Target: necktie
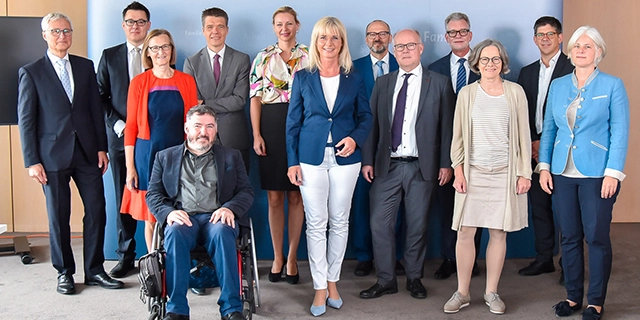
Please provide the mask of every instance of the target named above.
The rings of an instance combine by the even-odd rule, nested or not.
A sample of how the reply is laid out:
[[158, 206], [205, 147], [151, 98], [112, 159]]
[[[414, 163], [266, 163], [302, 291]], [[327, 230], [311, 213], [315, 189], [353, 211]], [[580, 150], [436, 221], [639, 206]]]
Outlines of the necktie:
[[213, 72], [216, 83], [217, 85], [219, 82], [220, 74], [220, 70], [221, 68], [219, 60], [220, 57], [217, 53], [214, 57], [213, 68]]
[[391, 142], [392, 151], [395, 152], [401, 143], [402, 139], [402, 128], [403, 124], [407, 97], [408, 80], [412, 73], [408, 73], [404, 75], [404, 81], [402, 86], [399, 92], [396, 100], [396, 104], [395, 113], [393, 118], [391, 136]]
[[467, 74], [466, 73], [466, 69], [464, 63], [467, 60], [464, 58], [460, 58], [458, 61], [459, 66], [458, 67], [457, 79], [456, 88], [456, 94], [458, 94], [462, 87], [463, 87], [467, 84], [466, 81]]
[[132, 51], [133, 53], [131, 61], [130, 70], [130, 79], [132, 79], [136, 76], [138, 75], [142, 72], [141, 67], [141, 49], [135, 47]]
[[380, 60], [377, 63], [376, 61], [377, 70], [376, 79], [384, 75], [383, 64], [384, 66], [384, 61]]
[[67, 95], [70, 102], [72, 102], [73, 98], [69, 74], [66, 68], [67, 60], [63, 59], [56, 61], [60, 68], [60, 73], [59, 77], [63, 87]]

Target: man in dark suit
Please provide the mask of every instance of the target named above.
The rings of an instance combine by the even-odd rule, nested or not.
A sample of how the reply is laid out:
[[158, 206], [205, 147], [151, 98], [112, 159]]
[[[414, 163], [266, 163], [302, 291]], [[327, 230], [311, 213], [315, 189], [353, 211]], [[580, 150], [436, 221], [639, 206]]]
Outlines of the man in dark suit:
[[[353, 65], [363, 76], [368, 98], [370, 97], [376, 79], [380, 76], [398, 70], [398, 65], [394, 56], [388, 52], [388, 47], [392, 39], [389, 25], [381, 20], [374, 20], [367, 25], [365, 40], [370, 50], [370, 54], [353, 61]], [[358, 263], [354, 271], [355, 276], [368, 276], [373, 268], [373, 253], [371, 235], [371, 230], [369, 224], [370, 217], [369, 200], [370, 185], [361, 174], [355, 187], [351, 213], [352, 221], [350, 225], [355, 253]], [[402, 258], [402, 235], [400, 231], [401, 217], [399, 214], [396, 226], [396, 274], [403, 275], [405, 270], [399, 260]]]
[[24, 160], [30, 177], [42, 185], [45, 196], [49, 222], [51, 261], [58, 274], [57, 292], [64, 294], [75, 294], [75, 284], [73, 276], [76, 270], [71, 245], [70, 217], [71, 195], [69, 183], [72, 177], [81, 196], [85, 211], [83, 222], [84, 267], [85, 285], [97, 285], [112, 289], [123, 287], [123, 283], [113, 279], [106, 274], [103, 267], [104, 259], [103, 247], [106, 218], [102, 175], [108, 169], [107, 144], [103, 115], [92, 61], [67, 53], [71, 46], [73, 31], [70, 20], [66, 15], [57, 12], [46, 15], [42, 21], [42, 35], [49, 47], [44, 57], [19, 69], [18, 120]]
[[426, 298], [427, 292], [421, 281], [426, 250], [427, 214], [437, 186], [446, 184], [452, 177], [451, 161], [449, 155], [452, 133], [454, 95], [448, 78], [421, 67], [420, 58], [424, 48], [419, 33], [414, 30], [402, 30], [394, 36], [394, 51], [400, 69], [376, 80], [370, 103], [373, 116], [373, 128], [363, 148], [362, 174], [369, 182], [373, 181], [370, 193], [371, 205], [371, 225], [377, 280], [376, 284], [360, 293], [360, 298], [369, 299], [397, 292], [397, 280], [394, 272], [395, 248], [395, 223], [401, 199], [405, 204], [406, 240], [404, 257], [407, 280], [406, 287], [412, 297], [420, 299]]
[[111, 276], [117, 278], [125, 277], [128, 273], [134, 269], [136, 243], [134, 238], [136, 233], [137, 221], [128, 214], [119, 213], [123, 191], [126, 181], [126, 169], [124, 151], [123, 133], [126, 121], [128, 88], [130, 80], [144, 70], [142, 66], [141, 51], [144, 40], [151, 26], [149, 10], [141, 3], [134, 1], [123, 10], [123, 19], [122, 26], [126, 38], [126, 42], [104, 50], [98, 67], [97, 76], [98, 85], [104, 108], [109, 146], [109, 152], [110, 164], [115, 188], [116, 204], [118, 212], [116, 216], [118, 235], [118, 247], [117, 251], [119, 259], [118, 263], [110, 272]]
[[[471, 49], [470, 44], [473, 34], [470, 28], [470, 20], [466, 14], [459, 12], [454, 12], [445, 18], [445, 38], [451, 48], [451, 52], [428, 66], [428, 70], [434, 71], [450, 78], [456, 97], [458, 92], [462, 87], [479, 79], [479, 75], [470, 71], [468, 61]], [[443, 262], [434, 274], [434, 279], [446, 279], [456, 272], [456, 263], [455, 248], [457, 237], [457, 232], [451, 229], [453, 215], [455, 190], [452, 185], [453, 178], [450, 182], [437, 188], [437, 199], [442, 212], [440, 229], [441, 235], [441, 254], [443, 258]], [[482, 229], [478, 229], [475, 238], [476, 249], [480, 247]], [[472, 276], [479, 276], [479, 269], [476, 261], [472, 271]], [[476, 250], [476, 258], [480, 250]]]
[[211, 107], [200, 105], [189, 110], [185, 127], [187, 141], [183, 144], [163, 150], [157, 154], [146, 197], [148, 207], [160, 224], [164, 225], [164, 245], [166, 252], [166, 282], [169, 299], [167, 303], [167, 319], [189, 319], [189, 308], [186, 296], [189, 283], [190, 261], [189, 252], [198, 244], [205, 246], [216, 267], [216, 272], [220, 285], [220, 296], [218, 302], [222, 319], [236, 320], [245, 319], [242, 313], [242, 301], [240, 295], [240, 284], [237, 264], [236, 239], [239, 232], [239, 225], [249, 226], [247, 212], [253, 201], [253, 193], [239, 151], [218, 145], [214, 145], [217, 129], [215, 114]]
[[[572, 72], [574, 68], [568, 58], [561, 50], [561, 44], [563, 40], [562, 26], [559, 20], [554, 17], [543, 16], [534, 23], [534, 34], [533, 39], [540, 52], [540, 59], [522, 68], [517, 82], [523, 87], [528, 101], [529, 111], [529, 117], [532, 145], [532, 165], [535, 169], [538, 162], [538, 152], [548, 90], [552, 80]], [[551, 200], [551, 196], [542, 190], [539, 183], [540, 174], [533, 173], [529, 199], [535, 236], [536, 259], [530, 265], [519, 270], [520, 275], [530, 276], [554, 272], [553, 255], [556, 234]]]
[[245, 112], [245, 107], [249, 92], [249, 83], [250, 63], [249, 56], [226, 45], [225, 41], [229, 30], [227, 13], [218, 7], [205, 9], [202, 13], [203, 34], [207, 42], [207, 46], [185, 60], [183, 71], [191, 75], [195, 78], [198, 88], [198, 96], [202, 103], [211, 107], [215, 110], [218, 117], [218, 142], [224, 146], [240, 150], [248, 173], [249, 167], [250, 131]]

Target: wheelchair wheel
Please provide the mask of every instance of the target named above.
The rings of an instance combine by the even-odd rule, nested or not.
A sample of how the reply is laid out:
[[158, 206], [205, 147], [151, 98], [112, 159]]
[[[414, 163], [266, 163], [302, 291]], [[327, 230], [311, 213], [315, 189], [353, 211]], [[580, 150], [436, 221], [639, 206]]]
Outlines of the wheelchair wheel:
[[256, 312], [255, 293], [254, 289], [256, 280], [255, 281], [253, 270], [253, 261], [251, 258], [251, 253], [246, 251], [242, 253], [243, 257], [242, 262], [243, 273], [242, 286], [243, 313], [247, 319], [251, 319], [251, 315]]
[[157, 297], [153, 297], [148, 299], [149, 320], [161, 320], [164, 318], [166, 311], [166, 300], [165, 298]]
[[257, 265], [257, 253], [255, 245], [255, 241], [254, 230], [252, 220], [251, 218], [249, 222], [251, 227], [250, 236], [250, 245], [252, 260], [252, 269], [254, 282], [253, 285], [255, 302], [254, 305], [256, 307], [260, 307], [260, 291], [259, 280], [258, 282], [259, 277]]

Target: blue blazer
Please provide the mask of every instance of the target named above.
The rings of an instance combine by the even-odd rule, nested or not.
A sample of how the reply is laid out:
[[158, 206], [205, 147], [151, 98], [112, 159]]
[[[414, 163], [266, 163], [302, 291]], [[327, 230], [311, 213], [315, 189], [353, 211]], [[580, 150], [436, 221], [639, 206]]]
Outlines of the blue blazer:
[[[371, 95], [375, 82], [375, 78], [373, 72], [373, 67], [371, 57], [371, 55], [367, 55], [363, 57], [353, 61], [353, 66], [362, 74], [364, 81], [367, 93], [367, 97], [371, 97]], [[389, 54], [389, 73], [398, 70], [399, 68], [396, 58], [391, 54]]]
[[625, 162], [627, 151], [629, 124], [629, 102], [625, 88], [621, 79], [604, 73], [596, 69], [585, 86], [581, 90], [581, 103], [577, 110], [575, 125], [570, 129], [567, 123], [566, 113], [567, 108], [578, 95], [577, 83], [573, 73], [554, 80], [551, 85], [549, 91], [539, 152], [539, 162], [550, 164], [552, 174], [560, 174], [564, 171], [570, 149], [572, 150], [573, 160], [578, 171], [587, 177], [603, 177], [606, 169], [622, 172]]
[[372, 125], [372, 116], [362, 76], [357, 70], [353, 69], [348, 74], [341, 70], [338, 91], [333, 111], [329, 112], [325, 99], [318, 70], [312, 71], [304, 69], [297, 72], [294, 79], [286, 123], [286, 142], [288, 165], [289, 167], [298, 165], [302, 163], [313, 165], [320, 165], [323, 160], [328, 137], [330, 131], [335, 144], [347, 136], [353, 138], [357, 145], [356, 150], [349, 157], [336, 157], [336, 161], [340, 165], [354, 164], [361, 161], [361, 153], [360, 148], [366, 140]]
[[[450, 53], [430, 64], [427, 69], [434, 72], [444, 75], [450, 79], [451, 79], [450, 60], [452, 53], [451, 51]], [[472, 71], [470, 71], [469, 76], [467, 84], [472, 83], [480, 79], [480, 76]], [[455, 96], [457, 96], [457, 92], [455, 92]], [[453, 84], [452, 87], [453, 89]]]

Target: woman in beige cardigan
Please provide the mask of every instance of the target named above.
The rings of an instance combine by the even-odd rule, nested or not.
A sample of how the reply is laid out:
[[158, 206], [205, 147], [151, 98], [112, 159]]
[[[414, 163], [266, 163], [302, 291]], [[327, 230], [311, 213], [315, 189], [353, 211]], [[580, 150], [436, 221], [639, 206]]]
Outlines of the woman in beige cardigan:
[[489, 229], [490, 238], [486, 253], [487, 282], [483, 298], [493, 314], [503, 314], [506, 308], [497, 291], [506, 253], [506, 232], [517, 231], [527, 226], [527, 193], [531, 184], [531, 144], [529, 131], [527, 101], [523, 90], [518, 84], [501, 79], [501, 75], [509, 72], [507, 53], [502, 44], [489, 38], [476, 45], [469, 58], [470, 69], [482, 76], [480, 80], [465, 87], [459, 93], [455, 110], [453, 139], [451, 149], [452, 166], [455, 174], [454, 187], [456, 191], [452, 229], [458, 231], [456, 249], [458, 289], [444, 307], [445, 313], [454, 313], [469, 305], [470, 299], [469, 287], [475, 255], [474, 236], [478, 227]]

